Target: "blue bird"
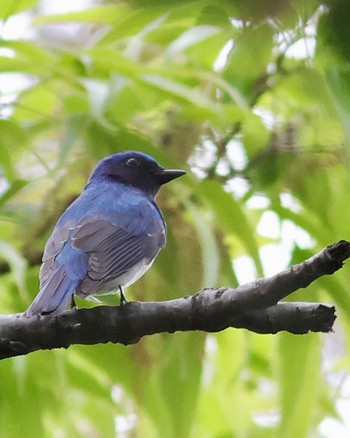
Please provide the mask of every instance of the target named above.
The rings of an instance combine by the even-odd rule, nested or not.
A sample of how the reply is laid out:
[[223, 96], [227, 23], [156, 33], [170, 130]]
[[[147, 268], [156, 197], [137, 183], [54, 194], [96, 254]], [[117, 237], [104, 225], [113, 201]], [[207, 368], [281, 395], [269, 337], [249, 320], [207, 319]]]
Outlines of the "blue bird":
[[126, 300], [121, 289], [134, 283], [150, 268], [156, 256], [166, 243], [166, 225], [161, 211], [155, 202], [156, 195], [162, 185], [185, 174], [183, 170], [164, 169], [150, 156], [140, 152], [128, 151], [106, 157], [97, 164], [80, 196], [69, 206], [59, 219], [45, 247], [40, 274], [40, 291], [25, 313], [28, 317], [36, 315], [57, 315], [66, 309], [70, 301], [74, 300], [74, 295], [85, 298], [91, 295], [115, 293], [119, 290], [121, 294], [121, 303]]

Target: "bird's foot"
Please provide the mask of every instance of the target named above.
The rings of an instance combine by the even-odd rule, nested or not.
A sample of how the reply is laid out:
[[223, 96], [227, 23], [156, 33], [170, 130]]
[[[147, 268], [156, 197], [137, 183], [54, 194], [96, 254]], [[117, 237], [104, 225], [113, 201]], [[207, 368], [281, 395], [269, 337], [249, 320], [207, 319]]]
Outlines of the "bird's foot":
[[73, 310], [77, 309], [77, 306], [74, 298], [74, 294], [72, 294], [70, 304], [70, 309]]
[[121, 286], [119, 286], [120, 296], [120, 306], [121, 306], [127, 303], [128, 301], [125, 296], [124, 294]]

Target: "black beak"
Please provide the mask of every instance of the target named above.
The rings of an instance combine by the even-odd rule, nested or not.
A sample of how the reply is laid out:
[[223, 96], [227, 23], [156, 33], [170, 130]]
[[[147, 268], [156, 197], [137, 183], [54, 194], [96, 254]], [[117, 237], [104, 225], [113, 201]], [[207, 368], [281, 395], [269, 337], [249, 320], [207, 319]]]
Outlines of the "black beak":
[[172, 169], [160, 169], [157, 173], [158, 179], [161, 185], [169, 182], [186, 174], [186, 171], [182, 170]]

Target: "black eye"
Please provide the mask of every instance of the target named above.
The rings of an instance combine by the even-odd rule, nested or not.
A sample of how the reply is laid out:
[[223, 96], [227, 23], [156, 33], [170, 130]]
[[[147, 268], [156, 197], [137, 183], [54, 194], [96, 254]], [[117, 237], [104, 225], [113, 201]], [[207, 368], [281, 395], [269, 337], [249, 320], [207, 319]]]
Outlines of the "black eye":
[[135, 158], [131, 158], [126, 161], [126, 165], [131, 168], [135, 168], [139, 167], [139, 161]]

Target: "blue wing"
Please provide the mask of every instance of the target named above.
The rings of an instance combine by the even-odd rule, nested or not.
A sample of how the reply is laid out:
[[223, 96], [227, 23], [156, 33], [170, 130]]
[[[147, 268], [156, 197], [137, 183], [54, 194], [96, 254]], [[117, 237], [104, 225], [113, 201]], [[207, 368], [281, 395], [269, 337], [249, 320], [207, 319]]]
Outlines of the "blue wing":
[[[78, 249], [89, 255], [87, 275], [79, 285], [76, 292], [80, 296], [85, 296], [102, 291], [106, 292], [131, 283], [146, 270], [143, 266], [149, 266], [159, 251], [164, 246], [165, 240], [165, 236], [162, 230], [150, 232], [145, 234], [137, 234], [131, 233], [103, 219], [97, 220], [92, 220], [88, 217], [83, 222], [72, 238], [72, 243], [73, 247]], [[135, 270], [140, 270], [140, 275]], [[130, 272], [129, 276], [126, 274]]]
[[40, 271], [40, 291], [30, 306], [25, 313], [28, 317], [38, 314], [57, 314], [65, 310], [77, 286], [86, 275], [88, 263], [88, 255], [83, 252], [73, 248], [70, 243], [70, 236], [72, 231], [73, 225], [72, 221], [69, 221], [63, 226], [55, 228], [46, 245], [43, 257], [42, 265]]
[[93, 204], [83, 196], [79, 197], [61, 217], [47, 243], [45, 249], [40, 274], [40, 290], [36, 298], [26, 312], [27, 317], [38, 314], [48, 314], [55, 315], [65, 310], [74, 293], [85, 296], [99, 292], [119, 278], [124, 282], [121, 286], [128, 283], [123, 276], [134, 267], [140, 264], [146, 265], [150, 264], [159, 251], [165, 244], [165, 226], [161, 215], [156, 206], [141, 199], [132, 206], [123, 204], [116, 207], [110, 202], [100, 204], [104, 197], [103, 192], [99, 191], [100, 195], [97, 203], [95, 194]]

